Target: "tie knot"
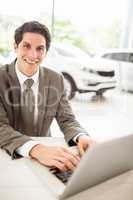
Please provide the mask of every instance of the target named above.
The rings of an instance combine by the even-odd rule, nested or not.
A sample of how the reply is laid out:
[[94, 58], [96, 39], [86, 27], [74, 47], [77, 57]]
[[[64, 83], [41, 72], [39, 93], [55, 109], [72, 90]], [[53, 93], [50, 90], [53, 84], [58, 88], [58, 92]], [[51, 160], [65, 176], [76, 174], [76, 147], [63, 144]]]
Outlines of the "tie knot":
[[32, 86], [34, 82], [34, 80], [32, 79], [26, 79], [28, 80], [24, 81], [24, 85], [25, 85], [27, 89], [30, 89]]

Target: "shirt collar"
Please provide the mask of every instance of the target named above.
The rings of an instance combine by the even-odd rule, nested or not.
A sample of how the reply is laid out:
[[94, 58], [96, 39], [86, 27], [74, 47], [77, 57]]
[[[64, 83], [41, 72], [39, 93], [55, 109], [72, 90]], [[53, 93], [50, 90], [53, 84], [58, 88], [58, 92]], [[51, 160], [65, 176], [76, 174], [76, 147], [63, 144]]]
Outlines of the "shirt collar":
[[[23, 85], [25, 80], [27, 80], [29, 77], [25, 75], [21, 72], [20, 71], [16, 65], [15, 64], [15, 69], [18, 79], [20, 83], [20, 85]], [[37, 84], [39, 80], [39, 67], [37, 71], [34, 75], [30, 76], [30, 79], [31, 77], [34, 81], [34, 84]]]

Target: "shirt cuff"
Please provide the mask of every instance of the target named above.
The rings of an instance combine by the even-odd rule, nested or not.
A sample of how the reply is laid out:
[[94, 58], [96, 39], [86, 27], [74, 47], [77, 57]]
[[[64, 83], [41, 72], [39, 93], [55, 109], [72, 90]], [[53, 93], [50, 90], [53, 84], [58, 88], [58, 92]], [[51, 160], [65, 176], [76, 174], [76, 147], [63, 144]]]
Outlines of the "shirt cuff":
[[73, 140], [76, 144], [77, 142], [77, 140], [80, 135], [88, 135], [89, 137], [89, 134], [84, 133], [81, 133], [77, 134], [74, 138], [73, 136]]
[[29, 154], [30, 150], [36, 145], [41, 143], [37, 141], [31, 141], [33, 140], [29, 141], [23, 144], [23, 145], [16, 149], [16, 152], [20, 155], [24, 157], [26, 157], [30, 158]]

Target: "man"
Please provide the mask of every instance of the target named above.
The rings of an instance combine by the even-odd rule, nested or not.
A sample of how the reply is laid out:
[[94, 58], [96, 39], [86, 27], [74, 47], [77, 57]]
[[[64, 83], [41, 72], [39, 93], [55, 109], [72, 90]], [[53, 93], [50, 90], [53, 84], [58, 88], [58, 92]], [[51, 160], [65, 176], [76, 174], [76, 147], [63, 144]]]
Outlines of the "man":
[[[0, 143], [0, 147], [5, 150], [11, 155], [13, 159], [22, 156], [32, 157], [42, 164], [52, 167], [57, 167], [60, 171], [74, 170], [79, 161], [79, 157], [65, 148], [57, 146], [55, 147], [50, 147], [34, 141], [29, 137], [34, 136], [50, 136], [49, 128], [53, 119], [56, 118], [57, 121], [65, 137], [66, 141], [70, 144], [77, 143], [81, 156], [82, 156], [88, 147], [93, 144], [93, 140], [89, 136], [85, 130], [80, 126], [72, 112], [71, 108], [66, 98], [64, 87], [63, 79], [62, 75], [55, 72], [44, 67], [39, 68], [42, 61], [43, 61], [50, 46], [51, 38], [48, 29], [42, 24], [36, 21], [32, 21], [23, 24], [23, 25], [16, 29], [14, 47], [17, 57], [15, 61], [9, 65], [3, 66], [0, 70]], [[32, 97], [28, 105], [29, 97]]]

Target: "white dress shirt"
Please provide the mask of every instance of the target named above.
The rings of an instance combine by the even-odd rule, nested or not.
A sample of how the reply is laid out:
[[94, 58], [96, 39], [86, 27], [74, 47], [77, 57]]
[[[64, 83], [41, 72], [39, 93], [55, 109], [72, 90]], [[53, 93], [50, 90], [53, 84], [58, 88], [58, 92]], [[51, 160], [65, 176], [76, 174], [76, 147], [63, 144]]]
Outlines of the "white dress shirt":
[[[35, 81], [34, 82], [31, 88], [32, 88], [35, 98], [35, 107], [34, 118], [34, 122], [36, 125], [38, 118], [38, 106], [37, 108], [38, 102], [38, 95], [39, 79], [39, 68], [36, 73], [32, 76], [29, 78], [31, 78]], [[30, 140], [32, 141], [29, 141], [24, 144], [16, 150], [17, 153], [25, 157], [29, 157], [29, 153], [32, 148], [36, 145], [40, 143], [41, 142]], [[24, 82], [30, 77], [28, 77], [22, 73], [18, 70], [17, 66], [15, 66], [15, 70], [20, 84], [21, 90], [21, 94], [24, 91], [25, 87]]]
[[[34, 118], [34, 122], [36, 125], [38, 118], [38, 106], [37, 108], [38, 102], [38, 95], [39, 79], [39, 68], [36, 73], [32, 76], [30, 78], [31, 78], [35, 81], [34, 82], [31, 88], [32, 88], [35, 98], [35, 107]], [[29, 141], [24, 144], [17, 149], [16, 152], [20, 155], [24, 157], [29, 157], [29, 154], [30, 150], [36, 145], [41, 143], [39, 141], [35, 141], [31, 140], [32, 141]], [[18, 70], [17, 66], [15, 66], [15, 70], [21, 87], [21, 93], [23, 92], [25, 88], [24, 89], [25, 85], [24, 87], [24, 81], [29, 78], [29, 77], [28, 77]], [[74, 137], [73, 140], [75, 143], [76, 141], [76, 139], [81, 135], [83, 135], [83, 133], [80, 133]]]

